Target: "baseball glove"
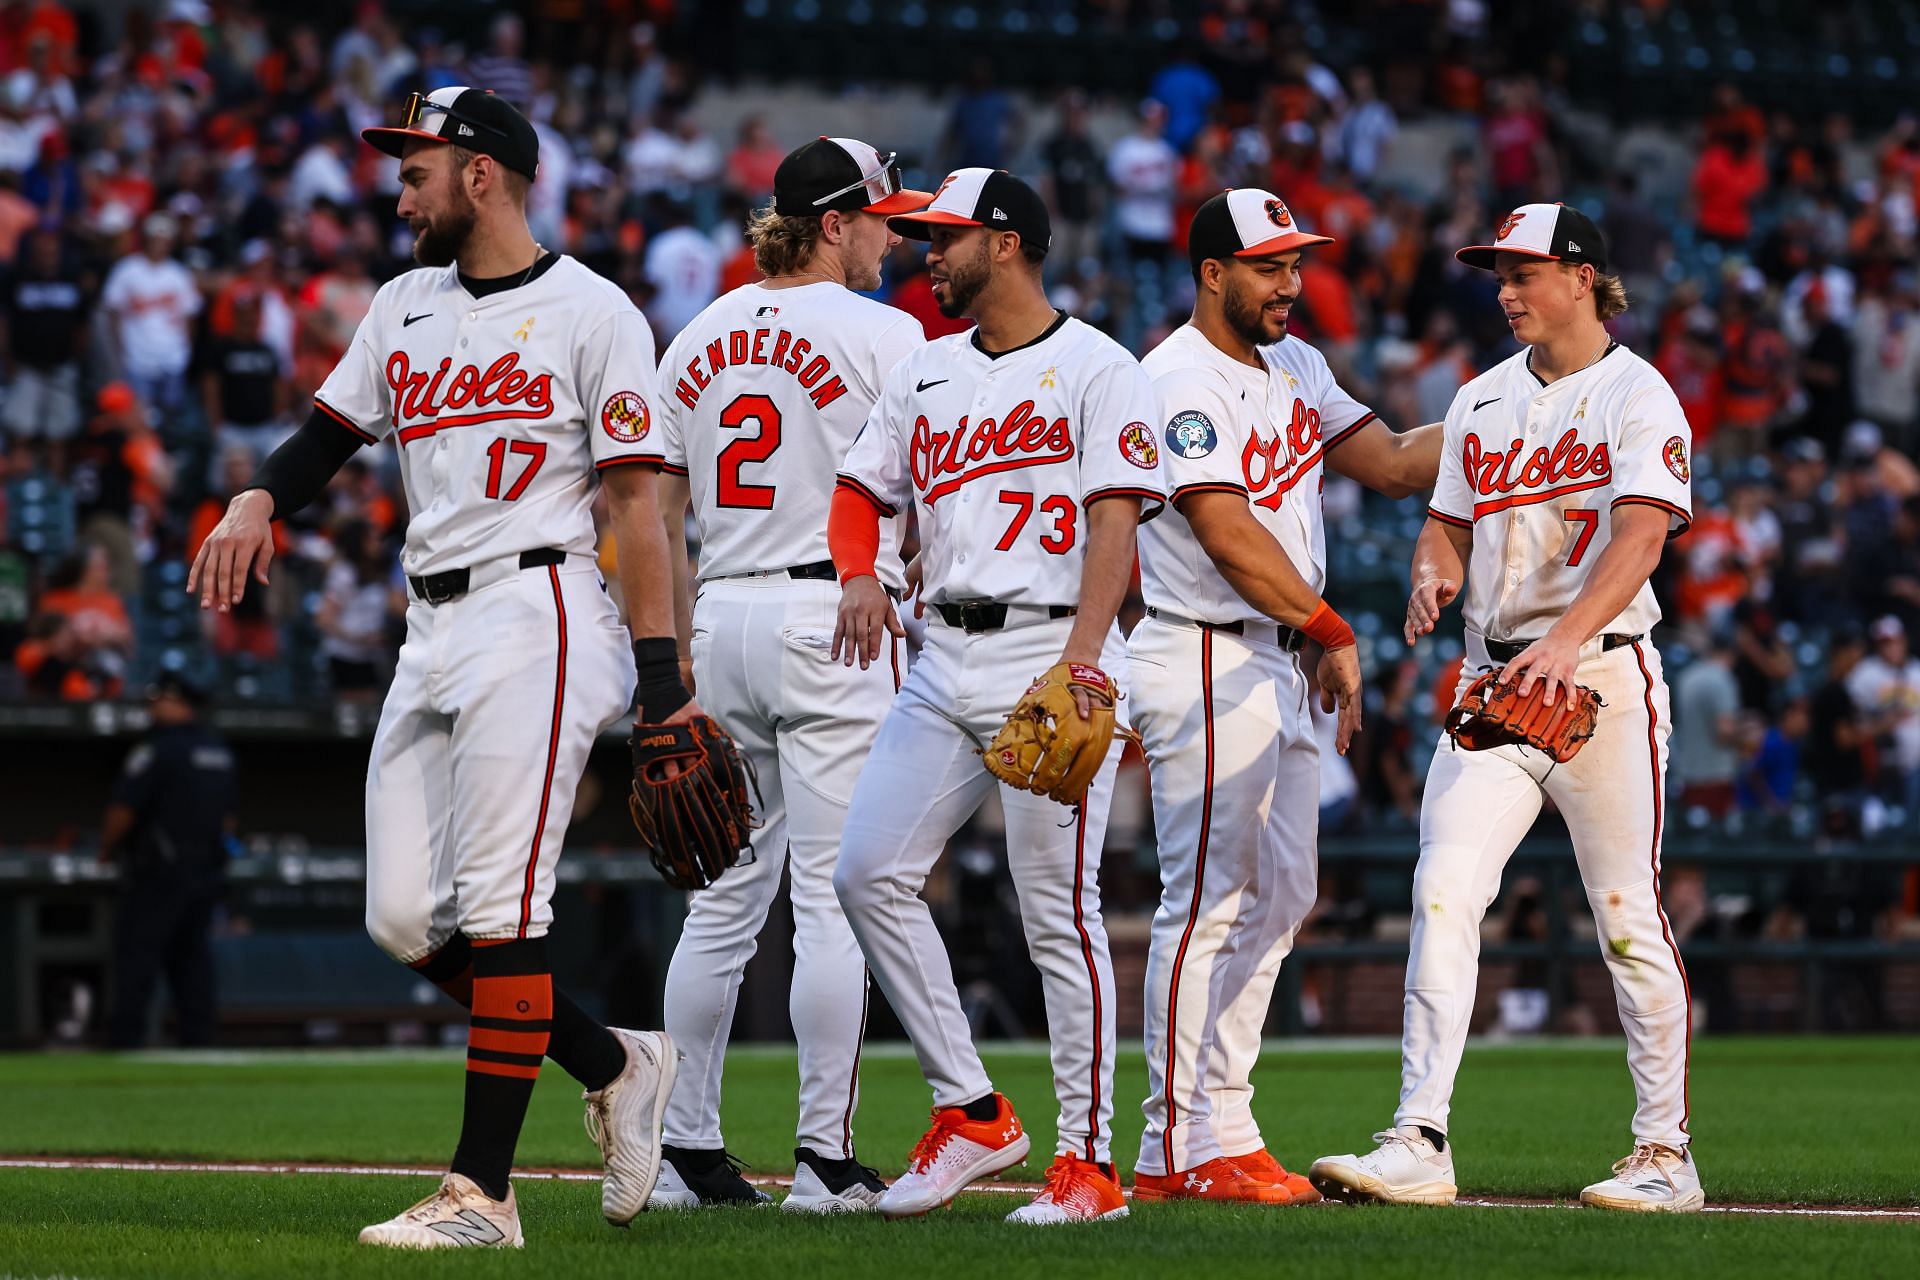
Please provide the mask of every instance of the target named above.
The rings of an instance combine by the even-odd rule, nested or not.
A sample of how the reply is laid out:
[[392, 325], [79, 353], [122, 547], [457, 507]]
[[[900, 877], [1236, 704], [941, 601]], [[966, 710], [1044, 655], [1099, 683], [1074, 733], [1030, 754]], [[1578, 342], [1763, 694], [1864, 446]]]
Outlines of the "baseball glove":
[[1563, 697], [1550, 706], [1544, 703], [1548, 682], [1536, 680], [1526, 695], [1519, 694], [1517, 683], [1500, 683], [1497, 671], [1487, 671], [1475, 679], [1444, 721], [1445, 730], [1459, 747], [1476, 751], [1513, 743], [1534, 747], [1561, 764], [1573, 758], [1595, 731], [1597, 715], [1604, 702], [1594, 690], [1576, 684], [1570, 697]]
[[[748, 798], [749, 787], [758, 803], [757, 777], [730, 737], [711, 718], [700, 716], [679, 725], [636, 725], [631, 740], [633, 779], [629, 803], [632, 820], [658, 871], [671, 887], [686, 890], [704, 889], [740, 860], [741, 853], [750, 848], [750, 832], [756, 824]], [[671, 778], [663, 777], [662, 764], [677, 763], [681, 771]]]
[[[1070, 806], [1080, 804], [1106, 757], [1116, 731], [1114, 682], [1100, 668], [1064, 661], [1055, 665], [1029, 687], [983, 754], [986, 769], [1007, 785], [1041, 794]], [[1082, 720], [1072, 695], [1074, 685], [1090, 691], [1090, 716]]]

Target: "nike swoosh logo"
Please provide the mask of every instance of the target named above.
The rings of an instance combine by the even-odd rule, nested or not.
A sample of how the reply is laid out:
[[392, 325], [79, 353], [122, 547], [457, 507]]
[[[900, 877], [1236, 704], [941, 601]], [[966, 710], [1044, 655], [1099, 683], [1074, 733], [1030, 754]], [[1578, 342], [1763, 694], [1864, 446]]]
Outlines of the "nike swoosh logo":
[[940, 379], [929, 381], [919, 381], [916, 385], [916, 392], [923, 392], [932, 387], [944, 384], [951, 379]]
[[1489, 399], [1477, 402], [1473, 406], [1473, 411], [1477, 411], [1484, 406], [1495, 402], [1503, 397], [1494, 397]]
[[417, 321], [430, 317], [433, 313], [424, 313], [420, 315], [408, 315], [403, 320], [403, 327], [408, 327]]

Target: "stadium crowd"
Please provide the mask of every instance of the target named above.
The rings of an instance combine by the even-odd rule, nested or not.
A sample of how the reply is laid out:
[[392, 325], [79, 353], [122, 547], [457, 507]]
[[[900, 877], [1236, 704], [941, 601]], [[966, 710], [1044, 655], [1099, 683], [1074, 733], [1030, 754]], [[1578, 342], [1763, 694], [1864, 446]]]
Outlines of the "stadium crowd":
[[[1920, 126], [1912, 116], [1858, 137], [1850, 121], [1765, 110], [1723, 85], [1705, 117], [1678, 126], [1697, 161], [1682, 189], [1654, 188], [1574, 104], [1563, 60], [1517, 74], [1481, 4], [1385, 6], [1421, 58], [1327, 65], [1299, 42], [1282, 3], [1227, 0], [1197, 6], [1137, 102], [1010, 92], [983, 62], [955, 89], [939, 136], [893, 139], [924, 180], [960, 165], [1010, 166], [1040, 179], [1058, 222], [1048, 275], [1058, 303], [1144, 352], [1186, 315], [1184, 236], [1193, 209], [1221, 186], [1260, 185], [1282, 193], [1307, 226], [1339, 238], [1313, 256], [1294, 329], [1323, 348], [1354, 392], [1399, 425], [1438, 420], [1460, 382], [1510, 349], [1488, 278], [1451, 258], [1516, 202], [1564, 196], [1598, 215], [1635, 304], [1615, 332], [1662, 368], [1686, 406], [1697, 444], [1696, 520], [1661, 568], [1678, 724], [1672, 769], [1687, 823], [1746, 821], [1840, 834], [1915, 823], [1920, 806], [1920, 472], [1911, 461], [1920, 433]], [[338, 24], [304, 21], [251, 0], [173, 0], [112, 30], [54, 0], [20, 0], [0, 8], [0, 359], [0, 697], [81, 700], [120, 695], [178, 664], [213, 674], [227, 700], [372, 700], [381, 691], [405, 597], [393, 556], [405, 512], [389, 450], [366, 450], [321, 501], [282, 526], [273, 588], [204, 621], [183, 596], [183, 565], [255, 464], [299, 419], [383, 280], [408, 267], [409, 234], [393, 215], [394, 164], [357, 141], [410, 91], [471, 82], [507, 96], [539, 124], [542, 168], [530, 210], [537, 238], [624, 285], [666, 340], [716, 294], [753, 277], [741, 220], [766, 195], [795, 124], [751, 116], [728, 138], [703, 126], [702, 100], [752, 90], [713, 84], [680, 30], [691, 7], [660, 0], [526, 22], [508, 12], [467, 33], [405, 27], [369, 2]], [[1351, 761], [1330, 764], [1328, 823], [1338, 831], [1408, 825], [1450, 655], [1430, 644], [1411, 657], [1385, 641], [1370, 647], [1369, 729]], [[1326, 496], [1336, 542], [1390, 532], [1378, 555], [1337, 549], [1334, 575], [1371, 573], [1375, 636], [1398, 631], [1394, 596], [1419, 504], [1392, 506], [1330, 482]], [[1407, 127], [1440, 119], [1472, 131], [1422, 186], [1389, 163]], [[892, 258], [882, 296], [944, 333], [917, 251], [907, 244]], [[1156, 6], [1077, 5], [1110, 24]]]

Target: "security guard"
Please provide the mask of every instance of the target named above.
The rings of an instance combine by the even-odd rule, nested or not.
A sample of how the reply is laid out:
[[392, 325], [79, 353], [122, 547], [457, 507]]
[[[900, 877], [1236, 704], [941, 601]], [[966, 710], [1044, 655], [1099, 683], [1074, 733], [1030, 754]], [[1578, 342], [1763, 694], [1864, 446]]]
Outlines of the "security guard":
[[223, 894], [227, 839], [233, 825], [235, 786], [233, 755], [224, 740], [196, 719], [205, 694], [182, 676], [167, 673], [149, 693], [153, 731], [128, 755], [105, 816], [100, 860], [121, 864], [121, 893], [115, 937], [113, 1002], [108, 1031], [111, 1048], [138, 1048], [143, 1041], [156, 976], [164, 971], [171, 991], [182, 1046], [211, 1045], [215, 1031], [215, 991], [210, 938], [214, 908]]

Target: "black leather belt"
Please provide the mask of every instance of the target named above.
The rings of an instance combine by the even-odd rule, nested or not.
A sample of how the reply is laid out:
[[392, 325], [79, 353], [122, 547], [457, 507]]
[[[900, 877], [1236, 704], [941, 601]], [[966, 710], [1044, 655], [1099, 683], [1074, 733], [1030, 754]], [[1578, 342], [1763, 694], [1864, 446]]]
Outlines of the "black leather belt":
[[[1526, 649], [1533, 641], [1502, 642], [1486, 639], [1485, 645], [1489, 658], [1495, 662], [1503, 664], [1510, 662]], [[1634, 644], [1643, 639], [1644, 633], [1632, 635], [1610, 633], [1602, 637], [1602, 653]]]
[[788, 567], [785, 571], [786, 575], [794, 579], [835, 581], [838, 575], [831, 559]]
[[[1146, 610], [1148, 616], [1176, 624], [1189, 624], [1204, 630], [1219, 631], [1243, 636], [1247, 633], [1245, 623], [1240, 620], [1223, 623], [1212, 623], [1163, 612], [1150, 605]], [[1275, 644], [1284, 651], [1291, 653], [1300, 652], [1307, 640], [1305, 633], [1287, 624], [1271, 623], [1275, 630]]]
[[[472, 573], [468, 567], [425, 576], [408, 576], [408, 582], [417, 598], [431, 606], [447, 602], [467, 593]], [[567, 552], [554, 548], [541, 548], [521, 553], [518, 559], [520, 569], [557, 565], [565, 561]]]
[[[944, 603], [934, 606], [947, 624], [970, 633], [978, 633], [1000, 629], [1005, 627], [1009, 606], [1003, 603], [980, 603], [948, 604]], [[1077, 607], [1056, 605], [1047, 607], [1049, 620], [1075, 616]]]

